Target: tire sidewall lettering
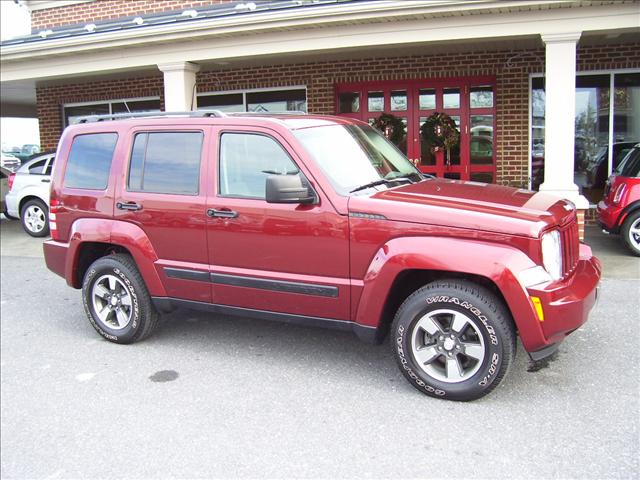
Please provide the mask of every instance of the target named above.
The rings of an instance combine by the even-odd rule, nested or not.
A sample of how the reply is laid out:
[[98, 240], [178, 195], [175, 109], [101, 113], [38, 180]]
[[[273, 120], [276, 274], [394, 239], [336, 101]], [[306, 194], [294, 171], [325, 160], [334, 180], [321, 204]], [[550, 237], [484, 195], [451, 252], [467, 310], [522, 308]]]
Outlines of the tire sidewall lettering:
[[404, 343], [404, 337], [405, 329], [403, 325], [399, 325], [397, 330], [396, 345], [398, 356], [402, 367], [413, 382], [423, 389], [432, 394], [441, 397], [446, 395], [445, 391], [434, 387], [428, 384], [421, 379], [421, 377], [416, 374], [409, 365], [405, 354], [403, 345]]

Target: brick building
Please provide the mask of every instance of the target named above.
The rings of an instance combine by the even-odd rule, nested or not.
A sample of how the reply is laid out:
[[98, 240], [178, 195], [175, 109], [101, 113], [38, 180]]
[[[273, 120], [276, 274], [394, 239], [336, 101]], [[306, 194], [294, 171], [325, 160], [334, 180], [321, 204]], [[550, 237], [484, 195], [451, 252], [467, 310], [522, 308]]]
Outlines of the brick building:
[[[546, 190], [571, 199], [582, 209], [599, 201], [606, 177], [631, 144], [640, 141], [640, 4], [636, 1], [450, 1], [290, 0], [277, 1], [81, 0], [22, 1], [32, 15], [32, 35], [1, 43], [2, 116], [38, 116], [42, 147], [54, 148], [64, 127], [84, 115], [136, 111], [208, 109], [262, 111], [301, 110], [313, 113], [346, 115], [371, 122], [385, 112], [400, 119], [404, 132], [395, 142], [422, 170], [442, 176]], [[448, 152], [432, 147], [420, 128], [436, 112], [445, 112], [455, 121], [460, 133], [460, 144]]]

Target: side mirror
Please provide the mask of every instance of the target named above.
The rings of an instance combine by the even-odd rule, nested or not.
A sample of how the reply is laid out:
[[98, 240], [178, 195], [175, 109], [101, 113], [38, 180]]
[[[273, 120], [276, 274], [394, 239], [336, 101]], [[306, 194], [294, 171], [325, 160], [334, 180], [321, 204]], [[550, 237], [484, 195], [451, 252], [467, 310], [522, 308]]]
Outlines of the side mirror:
[[317, 198], [315, 193], [304, 176], [299, 173], [294, 175], [269, 175], [266, 179], [266, 194], [265, 196], [267, 203], [283, 203], [306, 204], [313, 204], [317, 202]]

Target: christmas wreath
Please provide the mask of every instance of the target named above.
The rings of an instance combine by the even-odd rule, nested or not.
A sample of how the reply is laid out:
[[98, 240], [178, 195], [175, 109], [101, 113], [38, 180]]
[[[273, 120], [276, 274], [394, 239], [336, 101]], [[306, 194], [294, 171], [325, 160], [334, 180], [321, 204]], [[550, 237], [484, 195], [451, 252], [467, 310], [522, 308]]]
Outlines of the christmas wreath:
[[383, 113], [373, 121], [372, 126], [380, 131], [392, 142], [396, 145], [400, 145], [406, 138], [406, 128], [401, 118], [391, 114]]
[[427, 118], [421, 129], [421, 134], [423, 141], [436, 151], [441, 148], [446, 149], [448, 154], [453, 149], [459, 146], [460, 138], [460, 133], [453, 119], [445, 113], [435, 112]]

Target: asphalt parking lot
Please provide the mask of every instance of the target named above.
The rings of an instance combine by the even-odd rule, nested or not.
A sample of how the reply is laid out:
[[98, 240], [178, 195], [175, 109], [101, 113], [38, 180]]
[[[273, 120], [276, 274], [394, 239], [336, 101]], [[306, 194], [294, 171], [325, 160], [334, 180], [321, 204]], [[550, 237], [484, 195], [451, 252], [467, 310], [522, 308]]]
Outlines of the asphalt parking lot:
[[360, 478], [639, 478], [640, 383], [638, 326], [640, 306], [640, 259], [627, 255], [619, 239], [588, 229], [588, 240], [605, 264], [600, 300], [588, 323], [565, 341], [554, 361], [536, 371], [528, 371], [528, 358], [521, 348], [506, 380], [491, 395], [473, 403], [456, 403], [427, 398], [412, 388], [398, 370], [387, 346], [364, 345], [351, 334], [181, 311], [164, 316], [161, 328], [150, 340], [128, 346], [110, 344], [95, 333], [84, 316], [80, 294], [44, 267], [40, 240], [26, 236], [19, 223], [0, 218], [1, 478]]

